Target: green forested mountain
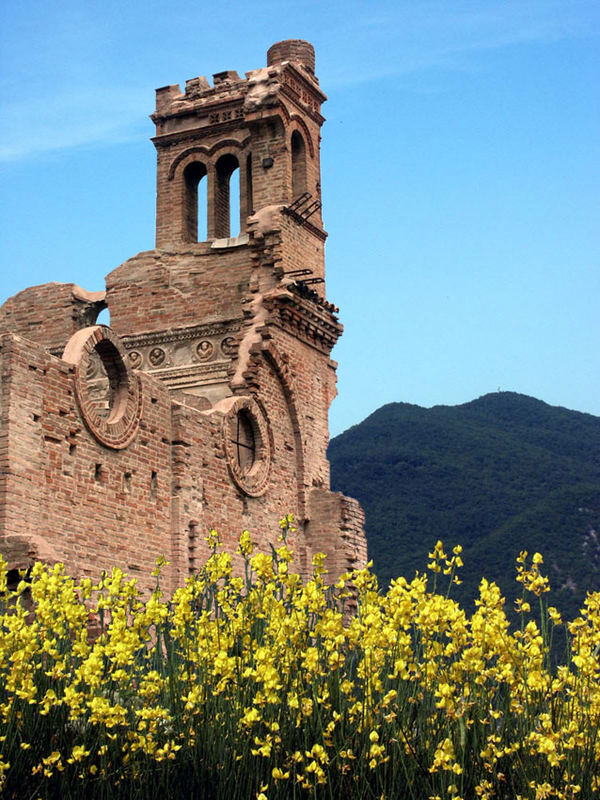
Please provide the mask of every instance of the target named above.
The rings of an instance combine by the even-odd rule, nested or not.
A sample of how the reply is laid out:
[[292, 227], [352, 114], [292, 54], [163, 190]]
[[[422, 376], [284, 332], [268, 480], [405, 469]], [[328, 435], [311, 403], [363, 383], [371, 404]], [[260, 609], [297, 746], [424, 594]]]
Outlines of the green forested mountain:
[[332, 488], [359, 499], [365, 511], [369, 555], [382, 584], [399, 575], [412, 578], [416, 569], [424, 571], [428, 554], [439, 537], [448, 548], [460, 543], [464, 549], [463, 585], [452, 594], [470, 605], [482, 575], [498, 582], [511, 602], [521, 588], [514, 581], [516, 557], [522, 549], [542, 552], [553, 589], [548, 601], [573, 617], [589, 589], [600, 590], [600, 417], [550, 406], [533, 398], [510, 392], [489, 394], [459, 407], [437, 406], [430, 409], [403, 403], [388, 404], [330, 442]]

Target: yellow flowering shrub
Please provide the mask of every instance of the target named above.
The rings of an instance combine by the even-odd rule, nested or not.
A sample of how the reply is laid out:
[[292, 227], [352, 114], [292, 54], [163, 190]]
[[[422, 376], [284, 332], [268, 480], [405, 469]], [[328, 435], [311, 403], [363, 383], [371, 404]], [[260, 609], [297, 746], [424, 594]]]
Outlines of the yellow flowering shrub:
[[[135, 583], [117, 568], [97, 582], [72, 580], [61, 566], [35, 565], [12, 592], [6, 586], [6, 564], [0, 558], [0, 791], [8, 798], [200, 797], [233, 800], [316, 797], [445, 799], [592, 798], [600, 792], [600, 593], [590, 594], [578, 618], [565, 624], [556, 610], [543, 605], [548, 582], [541, 572], [542, 556], [519, 555], [516, 574], [524, 593], [518, 604], [521, 624], [512, 630], [498, 586], [482, 579], [474, 612], [470, 616], [452, 600], [449, 592], [462, 564], [460, 547], [448, 555], [439, 541], [432, 551], [426, 573], [393, 581], [386, 593], [368, 568], [341, 577], [334, 586], [326, 586], [327, 564], [322, 553], [314, 557], [312, 577], [304, 583], [293, 570], [293, 555], [285, 540], [294, 518], [283, 519], [281, 539], [270, 555], [258, 552], [247, 530], [241, 534], [238, 551], [245, 564], [244, 577], [232, 574], [232, 555], [223, 551], [214, 530], [208, 538], [213, 552], [206, 565], [169, 599], [160, 592], [161, 559], [156, 565], [157, 590], [143, 599]], [[556, 628], [570, 641], [565, 663], [553, 666], [550, 646]]]

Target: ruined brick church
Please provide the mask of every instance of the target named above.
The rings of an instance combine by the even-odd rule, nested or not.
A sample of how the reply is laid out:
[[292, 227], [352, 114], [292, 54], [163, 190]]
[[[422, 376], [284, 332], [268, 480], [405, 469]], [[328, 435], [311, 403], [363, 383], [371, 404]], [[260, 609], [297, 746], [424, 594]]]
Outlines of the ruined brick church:
[[[34, 560], [63, 561], [71, 575], [95, 577], [116, 564], [148, 588], [154, 561], [163, 554], [171, 564], [163, 575], [169, 592], [195, 572], [207, 555], [206, 533], [214, 527], [231, 550], [244, 528], [265, 548], [277, 539], [278, 519], [293, 512], [297, 521], [291, 541], [299, 571], [309, 573], [313, 552], [325, 551], [332, 576], [366, 562], [362, 512], [357, 502], [329, 490], [328, 410], [336, 392], [335, 364], [329, 355], [342, 330], [335, 307], [325, 297], [324, 247], [326, 236], [321, 217], [319, 148], [324, 96], [314, 72], [314, 49], [307, 41], [289, 40], [270, 47], [266, 66], [240, 77], [233, 70], [214, 74], [212, 87], [204, 77], [157, 89], [155, 113], [157, 162], [156, 248], [131, 258], [106, 276], [106, 291], [86, 291], [74, 284], [50, 283], [20, 291], [0, 308], [0, 550], [13, 570], [29, 566]], [[110, 311], [110, 327], [95, 322], [104, 308]]]

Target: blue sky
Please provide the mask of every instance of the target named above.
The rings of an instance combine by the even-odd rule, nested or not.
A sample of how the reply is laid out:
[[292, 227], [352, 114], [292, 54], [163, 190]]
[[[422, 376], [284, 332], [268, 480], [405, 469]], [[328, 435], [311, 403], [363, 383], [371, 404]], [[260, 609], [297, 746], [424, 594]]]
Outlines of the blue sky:
[[154, 245], [155, 160], [150, 119], [156, 87], [227, 69], [243, 72], [264, 65], [269, 44], [285, 38], [306, 38], [316, 46], [318, 76], [329, 100], [324, 109], [322, 160], [328, 296], [339, 308], [346, 332], [333, 353], [339, 364], [339, 395], [331, 409], [331, 433], [337, 434], [388, 401], [425, 405], [461, 403], [498, 388], [526, 393], [550, 403], [600, 415], [600, 268], [599, 260], [600, 110], [599, 76], [600, 4], [595, 0], [519, 0], [515, 2], [400, 0], [393, 2], [201, 2], [26, 0], [5, 5], [0, 13], [2, 137], [0, 142], [2, 253], [0, 301], [31, 284], [71, 280], [90, 290], [102, 289], [104, 276], [125, 259]]

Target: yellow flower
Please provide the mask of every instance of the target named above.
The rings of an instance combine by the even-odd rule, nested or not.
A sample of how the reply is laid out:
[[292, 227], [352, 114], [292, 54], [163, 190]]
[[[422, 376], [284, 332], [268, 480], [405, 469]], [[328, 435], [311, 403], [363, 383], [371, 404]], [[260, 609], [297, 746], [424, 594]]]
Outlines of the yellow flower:
[[90, 751], [85, 749], [82, 745], [78, 745], [73, 747], [71, 757], [67, 760], [69, 764], [80, 761], [87, 757], [90, 753]]
[[272, 768], [272, 777], [276, 780], [284, 780], [288, 779], [290, 775], [289, 771], [284, 772], [284, 771], [277, 767]]
[[156, 559], [155, 564], [156, 565], [154, 570], [152, 570], [151, 575], [155, 577], [159, 576], [163, 566], [168, 566], [170, 563], [165, 558], [163, 554]]
[[239, 541], [238, 552], [244, 555], [251, 555], [254, 549], [254, 545], [251, 539], [250, 533], [246, 530], [244, 530], [240, 537]]

